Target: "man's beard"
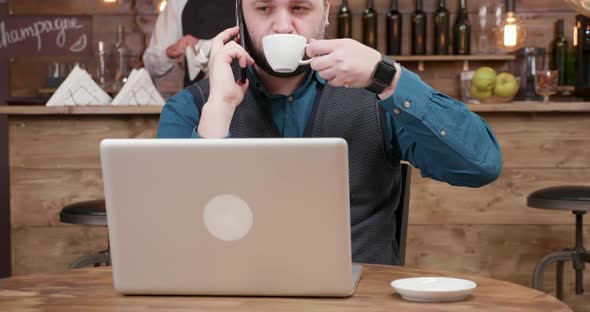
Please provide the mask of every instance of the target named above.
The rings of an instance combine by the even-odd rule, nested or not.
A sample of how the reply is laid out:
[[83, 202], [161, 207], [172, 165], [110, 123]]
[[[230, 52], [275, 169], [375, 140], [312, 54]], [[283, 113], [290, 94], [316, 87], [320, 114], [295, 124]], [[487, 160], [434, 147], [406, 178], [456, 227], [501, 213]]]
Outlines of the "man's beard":
[[[249, 35], [245, 35], [248, 37], [246, 41], [246, 47], [248, 52], [255, 62], [256, 66], [263, 70], [265, 72], [272, 76], [280, 78], [290, 78], [298, 76], [311, 70], [311, 65], [302, 65], [297, 67], [295, 71], [288, 73], [281, 73], [274, 71], [270, 65], [267, 61], [262, 48], [255, 47], [249, 37]], [[317, 39], [321, 39], [325, 38], [325, 28], [323, 24], [316, 32], [316, 35], [312, 38]]]

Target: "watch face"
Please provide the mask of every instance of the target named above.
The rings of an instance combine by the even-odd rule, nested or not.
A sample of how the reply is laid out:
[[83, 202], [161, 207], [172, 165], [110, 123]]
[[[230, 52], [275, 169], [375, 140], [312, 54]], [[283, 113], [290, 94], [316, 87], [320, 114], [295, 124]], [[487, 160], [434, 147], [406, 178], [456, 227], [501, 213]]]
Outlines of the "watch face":
[[393, 81], [396, 71], [395, 67], [392, 67], [387, 64], [380, 62], [377, 69], [374, 74], [374, 80], [384, 83], [388, 85]]

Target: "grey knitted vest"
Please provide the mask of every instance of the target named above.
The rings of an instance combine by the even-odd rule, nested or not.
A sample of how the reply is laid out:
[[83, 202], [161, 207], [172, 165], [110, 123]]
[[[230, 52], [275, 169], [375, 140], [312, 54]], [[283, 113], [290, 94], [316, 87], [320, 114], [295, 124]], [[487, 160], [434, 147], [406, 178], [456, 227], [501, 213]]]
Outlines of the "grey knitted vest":
[[[349, 175], [351, 216], [352, 260], [359, 263], [398, 264], [398, 247], [395, 238], [396, 226], [394, 213], [400, 198], [400, 185], [401, 177], [399, 159], [392, 159], [388, 155], [386, 147], [386, 126], [385, 113], [377, 103], [375, 95], [363, 89], [339, 88], [318, 84], [318, 91], [304, 137], [336, 137], [346, 139], [349, 149]], [[246, 93], [243, 101], [236, 109], [230, 127], [231, 136], [235, 138], [254, 138], [279, 137], [279, 133], [270, 113], [260, 106], [259, 93], [251, 86]], [[187, 88], [192, 93], [199, 113], [208, 97], [209, 85], [208, 80], [204, 80]]]

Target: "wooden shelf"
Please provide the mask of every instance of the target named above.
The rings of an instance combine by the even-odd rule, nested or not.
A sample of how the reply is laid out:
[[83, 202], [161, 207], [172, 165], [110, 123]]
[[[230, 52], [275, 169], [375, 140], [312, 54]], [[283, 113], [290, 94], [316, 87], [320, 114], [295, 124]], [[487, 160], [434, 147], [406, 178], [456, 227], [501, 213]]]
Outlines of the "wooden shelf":
[[590, 112], [590, 102], [552, 102], [546, 103], [530, 101], [517, 101], [509, 103], [487, 104], [469, 104], [467, 105], [471, 111], [478, 113], [512, 112], [536, 113], [537, 112], [541, 113], [554, 112], [564, 113], [571, 112]]
[[459, 61], [463, 61], [463, 70], [465, 71], [469, 70], [469, 61], [508, 61], [515, 60], [515, 55], [507, 54], [493, 54], [491, 55], [406, 55], [392, 56], [396, 61], [403, 62], [418, 62], [418, 71], [424, 71], [424, 62], [438, 62]]
[[392, 56], [398, 61], [422, 61], [426, 62], [435, 61], [506, 61], [515, 60], [515, 56], [509, 54], [505, 55], [500, 54], [496, 55], [406, 55]]
[[[75, 106], [53, 107], [27, 105], [19, 106], [13, 105], [11, 106], [0, 106], [0, 115], [155, 115], [160, 114], [163, 106], [111, 106]], [[590, 102], [550, 102], [546, 104], [541, 102], [514, 102], [510, 103], [486, 104], [467, 104], [470, 110], [477, 113], [502, 113], [506, 112], [539, 113], [553, 112], [564, 113], [571, 112], [590, 113]]]
[[7, 105], [5, 106], [0, 106], [0, 114], [15, 115], [131, 115], [160, 114], [163, 106], [157, 105], [135, 106], [116, 106], [112, 105], [96, 106], [70, 106], [52, 107], [33, 105]]

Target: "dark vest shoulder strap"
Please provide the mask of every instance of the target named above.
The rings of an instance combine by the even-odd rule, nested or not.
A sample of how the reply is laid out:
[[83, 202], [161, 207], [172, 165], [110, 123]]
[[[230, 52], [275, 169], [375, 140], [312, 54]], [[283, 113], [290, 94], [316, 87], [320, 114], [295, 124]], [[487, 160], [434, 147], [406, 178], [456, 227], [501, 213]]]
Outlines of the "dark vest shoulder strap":
[[186, 88], [191, 94], [193, 96], [195, 104], [200, 115], [203, 107], [207, 101], [209, 94], [209, 83], [208, 79], [204, 79]]

